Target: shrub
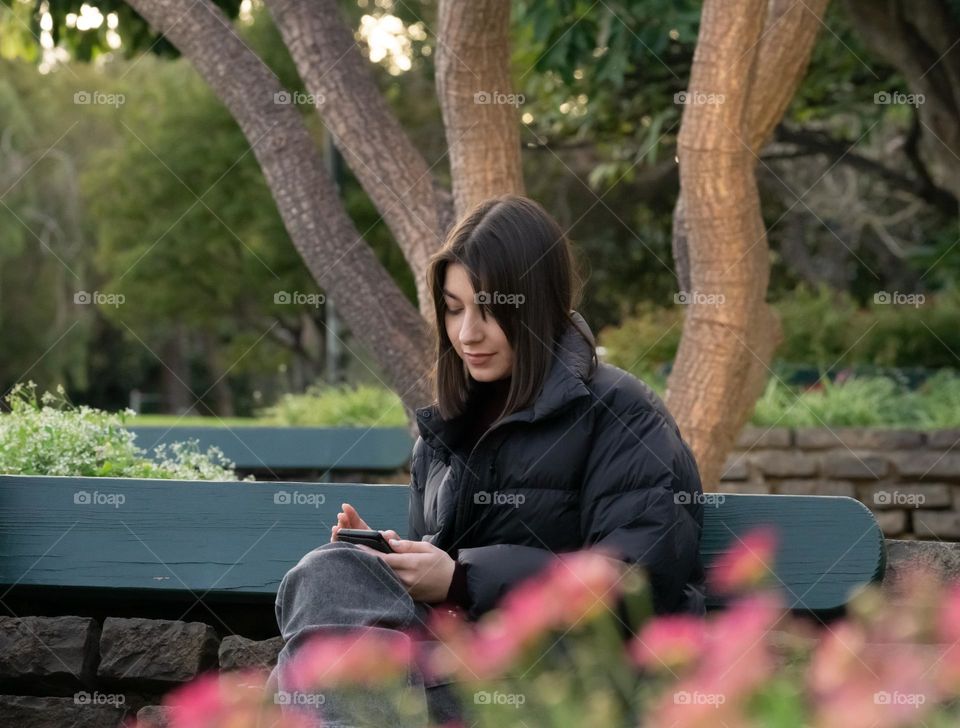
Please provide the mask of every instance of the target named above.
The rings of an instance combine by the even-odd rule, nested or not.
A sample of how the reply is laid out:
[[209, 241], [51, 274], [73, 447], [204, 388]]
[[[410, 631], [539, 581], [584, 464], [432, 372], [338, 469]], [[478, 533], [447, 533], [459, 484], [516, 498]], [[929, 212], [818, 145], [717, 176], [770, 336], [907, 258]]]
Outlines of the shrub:
[[[960, 293], [951, 291], [927, 296], [923, 306], [900, 305], [872, 302], [861, 308], [850, 295], [823, 288], [815, 290], [801, 286], [784, 299], [773, 304], [781, 318], [785, 339], [775, 353], [775, 362], [805, 364], [821, 368], [856, 365], [883, 367], [920, 366], [930, 368], [957, 367], [960, 348]], [[657, 369], [675, 358], [682, 330], [684, 306], [665, 308], [643, 303], [617, 327], [605, 327], [597, 336], [607, 350], [607, 360], [628, 371]]]
[[406, 426], [407, 420], [401, 401], [395, 393], [385, 387], [369, 385], [330, 387], [322, 385], [312, 385], [304, 394], [285, 394], [273, 405], [256, 413], [268, 423], [292, 426], [373, 427]]
[[47, 391], [38, 397], [34, 382], [16, 384], [6, 398], [9, 412], [0, 415], [0, 473], [32, 475], [151, 478], [197, 480], [237, 480], [233, 465], [218, 448], [211, 447], [206, 453], [200, 451], [196, 440], [157, 446], [155, 459], [148, 458], [147, 453], [135, 444], [135, 435], [124, 426], [136, 414], [129, 410], [119, 413], [109, 413], [82, 405], [77, 407], [68, 402], [61, 385], [56, 394]]

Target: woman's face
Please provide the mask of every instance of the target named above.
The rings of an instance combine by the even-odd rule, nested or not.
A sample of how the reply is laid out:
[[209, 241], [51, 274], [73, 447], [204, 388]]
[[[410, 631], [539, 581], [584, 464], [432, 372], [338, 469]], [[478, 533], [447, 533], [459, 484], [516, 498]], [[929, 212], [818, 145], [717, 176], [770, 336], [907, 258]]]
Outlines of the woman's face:
[[484, 319], [481, 315], [481, 306], [476, 302], [474, 289], [466, 269], [460, 264], [450, 264], [446, 269], [443, 292], [446, 308], [444, 325], [448, 336], [457, 353], [466, 364], [469, 372], [478, 381], [490, 382], [511, 376], [513, 362], [513, 351], [503, 331], [493, 316], [489, 315]]

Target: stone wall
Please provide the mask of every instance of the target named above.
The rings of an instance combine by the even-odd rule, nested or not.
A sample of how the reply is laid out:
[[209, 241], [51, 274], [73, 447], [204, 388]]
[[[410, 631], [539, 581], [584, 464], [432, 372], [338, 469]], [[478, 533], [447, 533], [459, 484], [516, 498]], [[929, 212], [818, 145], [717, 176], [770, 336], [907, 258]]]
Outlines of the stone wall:
[[210, 624], [172, 620], [109, 617], [101, 622], [89, 617], [63, 616], [55, 617], [0, 617], [0, 693], [0, 725], [21, 728], [114, 728], [135, 717], [163, 728], [162, 711], [157, 705], [166, 692], [210, 669], [230, 670], [248, 667], [272, 668], [282, 644], [280, 637], [256, 641], [232, 634], [221, 638]]
[[866, 428], [815, 428], [805, 429], [748, 427], [741, 434], [726, 464], [718, 492], [829, 495], [849, 496], [860, 500], [874, 512], [886, 536], [899, 539], [960, 539], [960, 430], [886, 430]]

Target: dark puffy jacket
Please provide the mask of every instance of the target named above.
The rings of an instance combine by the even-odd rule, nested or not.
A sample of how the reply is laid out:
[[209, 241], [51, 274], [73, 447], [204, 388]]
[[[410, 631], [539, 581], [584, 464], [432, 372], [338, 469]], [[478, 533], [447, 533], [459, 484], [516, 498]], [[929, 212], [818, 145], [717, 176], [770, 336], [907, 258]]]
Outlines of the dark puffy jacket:
[[655, 612], [704, 614], [703, 567], [698, 554], [703, 518], [702, 486], [694, 457], [661, 399], [641, 380], [605, 362], [595, 366], [588, 345], [574, 325], [593, 343], [593, 334], [578, 312], [571, 312], [572, 323], [559, 339], [543, 386], [533, 406], [507, 416], [484, 434], [468, 454], [455, 446], [469, 414], [443, 421], [435, 404], [415, 410], [420, 433], [413, 450], [408, 539], [429, 541], [465, 565], [470, 618], [475, 619], [493, 607], [511, 587], [544, 567], [552, 555], [600, 544], [614, 548], [625, 562], [642, 564], [650, 575]]

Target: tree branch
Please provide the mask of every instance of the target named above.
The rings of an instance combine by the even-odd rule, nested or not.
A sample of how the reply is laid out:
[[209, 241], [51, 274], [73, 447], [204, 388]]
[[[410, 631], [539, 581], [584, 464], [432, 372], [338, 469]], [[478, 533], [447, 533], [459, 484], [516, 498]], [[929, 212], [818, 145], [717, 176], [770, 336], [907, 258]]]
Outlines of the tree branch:
[[[277, 95], [285, 91], [275, 75], [241, 40], [221, 11], [208, 0], [128, 0], [129, 4], [181, 51], [190, 61], [232, 113], [249, 142], [270, 187], [289, 235], [316, 281], [338, 305], [338, 309], [355, 337], [366, 346], [408, 408], [427, 404], [433, 396], [423, 375], [428, 371], [430, 346], [428, 327], [363, 240], [344, 211], [318, 151], [294, 105], [276, 102]], [[272, 297], [272, 291], [253, 293]]]
[[458, 218], [485, 198], [506, 193], [523, 194], [523, 187], [517, 110], [520, 99], [511, 96], [509, 29], [510, 0], [440, 0], [436, 66], [436, 83], [449, 148], [455, 206]]
[[414, 274], [423, 315], [429, 320], [434, 316], [425, 280], [428, 258], [442, 243], [444, 213], [434, 185], [435, 180], [425, 160], [409, 139], [375, 83], [369, 62], [364, 59], [350, 29], [345, 23], [335, 0], [268, 0], [267, 5], [309, 93], [323, 101], [316, 107], [333, 135], [338, 149], [388, 225]]

